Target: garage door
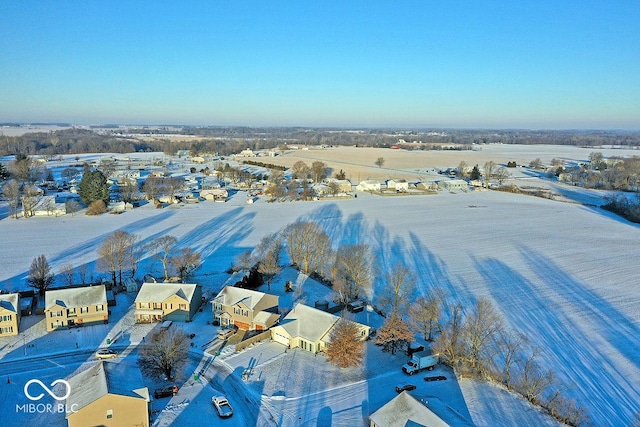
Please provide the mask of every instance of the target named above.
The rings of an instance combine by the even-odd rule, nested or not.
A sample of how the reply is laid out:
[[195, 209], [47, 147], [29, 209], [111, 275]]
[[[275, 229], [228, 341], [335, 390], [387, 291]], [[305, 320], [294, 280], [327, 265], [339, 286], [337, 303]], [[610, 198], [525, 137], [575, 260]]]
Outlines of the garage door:
[[288, 347], [289, 347], [289, 338], [283, 335], [276, 333], [274, 333], [273, 336], [273, 340]]

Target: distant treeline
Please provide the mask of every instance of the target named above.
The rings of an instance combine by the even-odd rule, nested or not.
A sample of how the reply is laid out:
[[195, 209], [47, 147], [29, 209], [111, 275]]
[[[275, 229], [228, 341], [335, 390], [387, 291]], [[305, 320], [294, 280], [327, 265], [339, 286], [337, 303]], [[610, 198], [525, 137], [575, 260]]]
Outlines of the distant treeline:
[[[427, 150], [444, 149], [440, 144], [460, 145], [460, 149], [468, 149], [473, 144], [487, 144], [492, 143], [570, 145], [589, 147], [597, 147], [605, 145], [628, 146], [640, 146], [640, 132], [626, 131], [568, 131], [492, 130], [471, 130], [439, 129], [427, 130], [367, 129], [354, 130], [319, 128], [276, 127], [271, 128], [229, 127], [172, 127], [156, 129], [144, 127], [127, 129], [126, 134], [114, 124], [95, 129], [72, 128], [50, 132], [30, 133], [13, 137], [0, 134], [0, 155], [23, 153], [29, 155], [55, 155], [94, 152], [114, 152], [118, 153], [148, 151], [159, 151], [172, 154], [179, 150], [190, 150], [195, 154], [209, 153], [224, 156], [249, 148], [253, 150], [268, 149], [290, 145], [319, 145], [332, 146], [345, 145], [369, 147], [389, 147], [398, 144], [400, 140], [424, 143], [419, 145], [413, 144], [410, 148]], [[176, 141], [161, 137], [170, 134], [189, 135], [202, 138]], [[142, 135], [155, 138], [142, 138], [137, 135]], [[458, 149], [453, 146], [446, 149]]]

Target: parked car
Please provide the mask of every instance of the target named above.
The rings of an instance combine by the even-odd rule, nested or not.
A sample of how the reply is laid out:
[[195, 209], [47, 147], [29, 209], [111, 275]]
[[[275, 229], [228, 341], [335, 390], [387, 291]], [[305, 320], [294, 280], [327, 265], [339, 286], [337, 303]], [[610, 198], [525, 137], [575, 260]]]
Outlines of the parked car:
[[358, 301], [354, 301], [350, 302], [347, 306], [347, 310], [350, 312], [355, 313], [361, 312], [365, 309], [366, 305], [367, 304], [363, 301], [357, 300]]
[[405, 382], [397, 384], [395, 388], [396, 392], [400, 393], [403, 391], [411, 391], [416, 389], [416, 385], [408, 383], [403, 383]]
[[216, 409], [218, 414], [221, 418], [227, 418], [233, 416], [233, 410], [231, 406], [226, 398], [221, 396], [212, 397], [212, 403]]
[[158, 399], [160, 398], [174, 396], [177, 394], [179, 389], [177, 385], [173, 385], [165, 387], [159, 388], [154, 391], [154, 398]]
[[217, 338], [221, 340], [225, 340], [229, 338], [233, 335], [234, 335], [236, 331], [235, 327], [230, 329], [219, 329], [217, 333]]
[[428, 382], [437, 381], [442, 381], [448, 379], [444, 376], [428, 376], [423, 379]]
[[99, 349], [96, 353], [96, 358], [99, 359], [105, 359], [114, 358], [118, 356], [117, 352], [111, 349]]

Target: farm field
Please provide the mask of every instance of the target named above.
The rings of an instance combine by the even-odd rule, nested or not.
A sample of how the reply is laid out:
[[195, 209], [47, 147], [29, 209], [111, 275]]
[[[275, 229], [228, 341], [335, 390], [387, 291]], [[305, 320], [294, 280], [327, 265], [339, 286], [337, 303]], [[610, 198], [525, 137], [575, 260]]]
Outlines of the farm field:
[[[595, 425], [628, 425], [640, 410], [640, 291], [637, 281], [640, 276], [640, 227], [593, 206], [492, 191], [475, 192], [443, 193], [432, 196], [384, 197], [368, 194], [342, 201], [246, 204], [244, 192], [239, 192], [226, 203], [204, 203], [156, 209], [148, 205], [119, 215], [44, 217], [0, 220], [0, 235], [4, 244], [0, 248], [0, 290], [11, 291], [26, 288], [25, 280], [31, 259], [43, 253], [57, 273], [65, 264], [95, 266], [97, 248], [112, 231], [123, 230], [140, 235], [143, 243], [165, 234], [177, 236], [180, 245], [192, 247], [203, 255], [204, 263], [195, 280], [213, 289], [221, 287], [224, 273], [238, 254], [255, 246], [262, 237], [298, 220], [314, 221], [323, 226], [335, 244], [366, 242], [371, 246], [379, 277], [400, 260], [417, 274], [417, 295], [437, 286], [446, 290], [450, 303], [470, 307], [478, 297], [490, 297], [511, 328], [524, 335], [538, 348], [544, 366], [552, 369], [569, 388], [567, 395], [586, 407]], [[492, 424], [489, 399], [480, 397], [488, 388], [465, 387], [471, 417], [479, 426]], [[578, 161], [588, 158], [589, 149], [572, 155], [570, 146], [536, 155], [531, 147], [519, 154], [522, 161], [560, 157]], [[572, 200], [597, 199], [598, 194], [532, 178], [542, 185], [552, 185], [559, 191], [573, 192]], [[381, 283], [377, 280], [368, 298], [375, 304], [380, 296]], [[401, 170], [423, 167], [399, 162]], [[466, 162], [483, 164], [460, 152]], [[443, 166], [456, 166], [458, 161], [448, 159]], [[371, 164], [378, 156], [377, 149], [372, 149]], [[152, 268], [148, 258], [140, 270]], [[509, 151], [503, 158], [519, 160]], [[395, 160], [389, 155], [387, 164], [392, 167]], [[360, 160], [348, 157], [353, 164]], [[378, 408], [366, 407], [369, 413]]]

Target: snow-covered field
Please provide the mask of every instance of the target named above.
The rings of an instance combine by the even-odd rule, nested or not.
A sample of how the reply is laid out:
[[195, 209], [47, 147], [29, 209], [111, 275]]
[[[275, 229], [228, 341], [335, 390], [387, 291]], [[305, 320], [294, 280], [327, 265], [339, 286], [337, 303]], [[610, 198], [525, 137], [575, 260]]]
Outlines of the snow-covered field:
[[[400, 260], [418, 274], [418, 294], [436, 286], [445, 289], [452, 299], [467, 307], [482, 295], [492, 299], [511, 328], [526, 335], [532, 344], [539, 348], [542, 359], [570, 388], [566, 393], [587, 408], [596, 425], [627, 425], [640, 410], [640, 265], [640, 227], [595, 207], [490, 191], [387, 198], [366, 194], [350, 200], [246, 205], [242, 191], [225, 204], [205, 203], [156, 209], [148, 205], [120, 215], [84, 216], [0, 220], [0, 289], [11, 291], [25, 288], [25, 279], [32, 258], [44, 253], [56, 272], [66, 264], [95, 266], [96, 250], [104, 238], [117, 229], [139, 234], [143, 243], [165, 234], [177, 236], [180, 244], [202, 252], [204, 263], [197, 280], [212, 289], [221, 287], [227, 269], [236, 255], [253, 247], [263, 236], [299, 219], [319, 222], [331, 236], [335, 244], [365, 242], [371, 245], [376, 266], [382, 273]], [[259, 385], [256, 371], [247, 385], [249, 390], [262, 396], [263, 405], [281, 415], [281, 422], [292, 426], [297, 416], [308, 425], [322, 425], [321, 420], [333, 420], [333, 425], [344, 425], [339, 420], [362, 420], [395, 394], [392, 386], [403, 376], [397, 373], [403, 361], [394, 361], [387, 378], [383, 372], [373, 374], [371, 366], [346, 378], [316, 375], [327, 371], [315, 367], [323, 361], [300, 351], [265, 362]], [[455, 389], [441, 393], [424, 389], [425, 394], [438, 394], [445, 405], [456, 408], [478, 425], [529, 424], [531, 408], [523, 402], [516, 404], [502, 390], [464, 380]], [[233, 368], [244, 365], [240, 355], [224, 354], [221, 361]], [[584, 190], [570, 187], [557, 187], [574, 193], [572, 199], [580, 200]], [[284, 374], [299, 362], [302, 374], [297, 377]], [[2, 339], [0, 346], [20, 344], [15, 340]], [[380, 285], [376, 283], [371, 297], [375, 303]], [[141, 269], [152, 268], [148, 259]], [[0, 389], [9, 390], [3, 380]]]

